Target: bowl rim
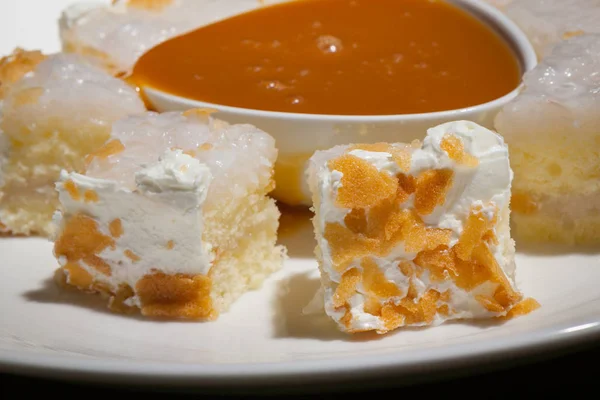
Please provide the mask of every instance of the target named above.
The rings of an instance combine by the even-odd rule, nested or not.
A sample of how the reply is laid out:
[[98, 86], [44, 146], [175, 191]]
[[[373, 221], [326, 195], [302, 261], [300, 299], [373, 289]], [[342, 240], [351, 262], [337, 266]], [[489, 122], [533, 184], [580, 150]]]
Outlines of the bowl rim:
[[[351, 123], [383, 123], [390, 122], [456, 118], [461, 114], [483, 113], [491, 111], [509, 102], [519, 94], [523, 87], [523, 81], [509, 93], [487, 102], [463, 108], [422, 113], [375, 115], [349, 115], [298, 113], [262, 110], [224, 105], [188, 98], [161, 91], [150, 86], [145, 86], [140, 88], [153, 104], [153, 99], [160, 98], [174, 104], [185, 104], [191, 108], [211, 108], [223, 113], [233, 114], [247, 118], [256, 117], [275, 119], [283, 119], [306, 120], [322, 122]], [[534, 47], [523, 31], [507, 16], [499, 9], [481, 0], [446, 0], [462, 9], [468, 12], [492, 29], [506, 41], [517, 58], [520, 65], [522, 76], [534, 68], [538, 61]]]

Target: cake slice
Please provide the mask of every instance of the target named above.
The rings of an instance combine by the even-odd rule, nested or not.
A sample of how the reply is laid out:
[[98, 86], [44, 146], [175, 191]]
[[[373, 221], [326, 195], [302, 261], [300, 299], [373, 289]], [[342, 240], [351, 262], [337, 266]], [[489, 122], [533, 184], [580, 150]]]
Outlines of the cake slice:
[[85, 174], [63, 172], [57, 186], [63, 211], [57, 214], [58, 232], [55, 239], [54, 252], [61, 266], [57, 276], [62, 282], [84, 291], [104, 294], [109, 300], [109, 307], [116, 312], [140, 311], [143, 316], [206, 320], [215, 319], [246, 291], [258, 288], [269, 275], [280, 268], [285, 255], [284, 248], [275, 245], [280, 212], [268, 194], [273, 188], [273, 166], [277, 153], [272, 137], [250, 125], [230, 125], [212, 118], [206, 110], [191, 110], [187, 112], [154, 113], [123, 119], [114, 124], [111, 137], [104, 147], [89, 157], [90, 165]]
[[374, 330], [383, 333], [405, 326], [437, 325], [447, 320], [476, 318], [505, 317], [525, 312], [538, 306], [532, 299], [522, 303], [522, 295], [515, 285], [514, 245], [509, 226], [510, 211], [509, 206], [512, 175], [507, 148], [500, 136], [472, 122], [458, 121], [441, 125], [429, 130], [423, 144], [359, 144], [335, 147], [329, 150], [317, 152], [311, 159], [309, 178], [314, 204], [314, 227], [318, 245], [316, 251], [321, 277], [325, 311], [344, 331], [351, 333]]
[[153, 47], [169, 39], [213, 22], [269, 4], [280, 2], [285, 0], [229, 0], [225, 1], [203, 0], [115, 0], [110, 4], [82, 2], [75, 3], [63, 11], [60, 21], [60, 35], [64, 51], [82, 54], [97, 60], [114, 74], [128, 74], [140, 56]]
[[127, 115], [145, 112], [145, 106], [134, 89], [77, 55], [54, 54], [47, 56], [37, 51], [25, 51], [17, 48], [11, 55], [0, 60], [0, 232], [25, 235], [36, 234], [47, 236], [52, 234], [52, 216], [59, 203], [54, 185], [62, 169], [82, 172], [85, 155], [101, 147], [109, 136], [112, 122]]
[[600, 167], [599, 163], [600, 145], [600, 34], [578, 36], [561, 43], [533, 70], [524, 76], [524, 89], [517, 98], [503, 108], [496, 119], [495, 126], [499, 133], [503, 135], [510, 149], [513, 167], [515, 174], [512, 203], [514, 236], [517, 241], [544, 243], [559, 243], [569, 245], [592, 245], [600, 243]]

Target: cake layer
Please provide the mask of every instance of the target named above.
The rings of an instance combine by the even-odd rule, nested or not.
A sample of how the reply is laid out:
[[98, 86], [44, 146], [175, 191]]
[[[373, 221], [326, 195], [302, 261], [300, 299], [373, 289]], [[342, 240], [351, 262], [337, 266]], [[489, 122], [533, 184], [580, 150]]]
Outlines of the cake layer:
[[82, 172], [85, 155], [98, 149], [109, 136], [112, 122], [127, 115], [144, 112], [145, 108], [136, 91], [125, 83], [76, 55], [55, 54], [47, 57], [38, 52], [17, 51], [0, 61], [1, 112], [0, 117], [0, 222], [5, 230], [17, 234], [34, 234], [51, 235], [51, 217], [59, 202], [53, 186], [62, 169]]
[[272, 137], [250, 125], [230, 125], [210, 117], [207, 110], [191, 110], [184, 113], [149, 113], [117, 121], [105, 146], [88, 158], [89, 166], [86, 175], [63, 172], [58, 188], [63, 211], [57, 214], [56, 220], [59, 230], [55, 243], [55, 251], [65, 283], [87, 291], [104, 293], [109, 296], [111, 309], [122, 312], [140, 310], [144, 316], [209, 320], [216, 318], [246, 291], [259, 287], [270, 274], [281, 267], [285, 249], [276, 246], [279, 212], [273, 200], [267, 196], [272, 189], [272, 168], [277, 154]]
[[509, 145], [515, 177], [513, 185], [513, 219], [515, 223], [515, 238], [538, 242], [587, 243], [599, 242], [594, 227], [585, 221], [589, 218], [594, 218], [599, 211], [596, 199], [600, 193], [598, 158], [600, 154], [600, 87], [597, 77], [600, 66], [600, 34], [586, 34], [562, 42], [533, 70], [524, 76], [525, 87], [518, 97], [504, 108], [496, 118], [496, 128]]
[[340, 146], [324, 152], [317, 152], [311, 160], [310, 181], [314, 197], [315, 226], [326, 313], [336, 321], [342, 330], [349, 332], [375, 330], [382, 333], [404, 326], [436, 325], [451, 319], [502, 317], [523, 311], [524, 305], [535, 306], [533, 301], [514, 308], [523, 299], [515, 284], [514, 244], [510, 236], [509, 222], [510, 212], [509, 206], [512, 175], [507, 148], [500, 136], [476, 124], [466, 121], [458, 121], [431, 128], [422, 144], [375, 144]]

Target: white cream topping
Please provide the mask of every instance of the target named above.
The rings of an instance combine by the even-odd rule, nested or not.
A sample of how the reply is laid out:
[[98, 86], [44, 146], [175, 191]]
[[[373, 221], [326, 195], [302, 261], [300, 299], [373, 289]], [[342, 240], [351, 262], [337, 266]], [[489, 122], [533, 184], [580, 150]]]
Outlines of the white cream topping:
[[[123, 235], [115, 239], [115, 248], [106, 248], [99, 256], [111, 266], [112, 276], [101, 274], [89, 266], [84, 266], [98, 281], [106, 283], [115, 291], [123, 282], [135, 289], [136, 283], [144, 276], [151, 273], [205, 275], [209, 272], [214, 256], [211, 246], [202, 240], [203, 226], [202, 209], [212, 178], [210, 169], [196, 159], [177, 150], [166, 152], [157, 163], [149, 165], [136, 174], [137, 189], [132, 190], [114, 181], [89, 177], [80, 174], [63, 172], [57, 186], [61, 203], [67, 215], [57, 213], [55, 221], [60, 225], [75, 214], [82, 213], [92, 218], [97, 222], [101, 233], [110, 237], [109, 225], [113, 220], [120, 219], [123, 231]], [[92, 190], [100, 197], [98, 202], [75, 201], [63, 185], [68, 180], [73, 181], [80, 191]], [[128, 250], [140, 259], [132, 259], [124, 254]], [[58, 258], [62, 266], [67, 262], [64, 258]]]
[[[412, 151], [410, 175], [417, 176], [425, 170], [450, 168], [454, 171], [453, 184], [443, 205], [436, 207], [433, 213], [422, 218], [428, 227], [449, 229], [453, 232], [450, 247], [456, 244], [464, 229], [464, 225], [474, 205], [481, 207], [483, 215], [490, 220], [495, 214], [500, 219], [497, 226], [507, 226], [508, 221], [502, 220], [502, 211], [509, 203], [513, 175], [510, 166], [507, 146], [499, 135], [474, 123], [467, 121], [457, 121], [440, 125], [429, 130], [421, 148]], [[313, 185], [319, 194], [317, 240], [322, 253], [322, 269], [326, 279], [339, 285], [342, 274], [334, 269], [329, 245], [323, 234], [326, 225], [330, 223], [344, 224], [344, 218], [351, 210], [339, 207], [335, 202], [337, 192], [341, 186], [342, 172], [328, 169], [327, 162], [344, 154], [348, 146], [341, 146], [322, 153], [313, 158]], [[475, 318], [495, 315], [484, 308], [475, 298], [476, 294], [487, 293], [491, 290], [487, 282], [469, 293], [459, 288], [449, 279], [441, 283], [430, 281], [429, 274], [427, 270], [414, 284], [421, 294], [430, 288], [442, 292], [450, 289], [451, 297], [448, 305], [457, 311], [448, 318]], [[417, 254], [405, 252], [403, 243], [399, 243], [386, 257], [374, 259], [387, 280], [393, 282], [404, 295], [408, 292], [410, 281], [398, 268], [398, 259], [412, 261]], [[358, 291], [350, 301], [354, 318], [350, 328], [357, 330], [384, 329], [383, 322], [377, 317], [365, 312], [362, 284], [359, 284]], [[478, 159], [479, 164], [475, 167], [458, 164], [442, 149], [442, 140], [449, 134], [456, 136], [463, 142], [465, 152]], [[389, 153], [353, 150], [350, 154], [367, 161], [379, 170], [394, 175], [402, 172]], [[500, 266], [512, 277], [512, 255], [506, 245], [511, 242], [508, 229], [494, 230], [500, 245], [490, 247]], [[330, 287], [325, 290], [325, 311], [338, 322], [346, 310], [336, 310], [333, 304], [333, 295], [335, 288]], [[413, 206], [414, 198], [414, 194], [400, 207], [408, 208]], [[361, 269], [360, 260], [356, 260], [347, 267]], [[442, 323], [447, 319], [439, 314], [433, 324]]]

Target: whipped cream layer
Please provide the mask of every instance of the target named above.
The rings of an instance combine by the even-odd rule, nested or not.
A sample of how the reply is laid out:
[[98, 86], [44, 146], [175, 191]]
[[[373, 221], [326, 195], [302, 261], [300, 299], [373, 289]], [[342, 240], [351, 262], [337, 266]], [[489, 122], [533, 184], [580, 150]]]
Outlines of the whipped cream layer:
[[[507, 147], [500, 136], [472, 122], [458, 121], [441, 125], [429, 130], [422, 144], [365, 145], [341, 146], [315, 154], [311, 161], [310, 176], [311, 188], [315, 195], [315, 219], [326, 312], [345, 330], [351, 332], [370, 330], [384, 332], [406, 325], [435, 325], [451, 319], [504, 316], [520, 298], [514, 286], [514, 247], [508, 227], [509, 209], [512, 175]], [[391, 195], [370, 203], [365, 198], [375, 199], [381, 181], [391, 184]], [[488, 269], [490, 279], [471, 278], [467, 262], [474, 268]], [[474, 260], [468, 251], [478, 248], [479, 257], [490, 256], [485, 260]], [[498, 291], [509, 293], [510, 300], [500, 298]], [[349, 175], [345, 178], [344, 168]]]

